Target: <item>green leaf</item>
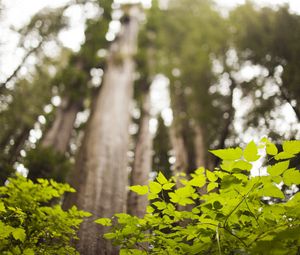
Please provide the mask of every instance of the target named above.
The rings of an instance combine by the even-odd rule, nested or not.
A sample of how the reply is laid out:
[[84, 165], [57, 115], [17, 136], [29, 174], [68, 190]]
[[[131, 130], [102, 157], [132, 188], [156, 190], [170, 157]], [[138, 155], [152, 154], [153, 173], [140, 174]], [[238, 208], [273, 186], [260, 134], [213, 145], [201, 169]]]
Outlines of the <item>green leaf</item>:
[[264, 196], [278, 198], [284, 199], [285, 197], [282, 191], [271, 183], [266, 183], [268, 184], [265, 184], [263, 189], [261, 193]]
[[21, 254], [26, 255], [34, 255], [35, 254], [33, 249], [28, 248], [22, 251], [24, 252]]
[[233, 169], [237, 169], [249, 171], [252, 169], [252, 164], [243, 160], [238, 160], [238, 161], [234, 163], [233, 168]]
[[266, 146], [266, 151], [268, 155], [272, 155], [273, 156], [278, 154], [278, 150], [275, 144], [271, 143], [267, 143]]
[[0, 202], [0, 212], [6, 212], [6, 210], [3, 202]]
[[148, 200], [153, 200], [159, 197], [158, 196], [158, 195], [154, 193], [149, 193], [148, 196]]
[[154, 208], [148, 205], [146, 209], [146, 212], [149, 213], [153, 213], [154, 212]]
[[94, 221], [94, 222], [101, 225], [106, 226], [112, 226], [112, 222], [111, 219], [107, 218], [100, 218]]
[[267, 169], [268, 173], [272, 176], [276, 176], [281, 175], [284, 171], [288, 169], [289, 165], [289, 160], [281, 162], [280, 162], [274, 165], [268, 167]]
[[26, 237], [26, 234], [24, 229], [20, 228], [16, 228], [16, 229], [12, 231], [12, 234], [15, 240], [21, 240], [19, 241], [24, 242]]
[[214, 182], [212, 182], [208, 184], [207, 188], [207, 192], [209, 192], [218, 187], [218, 183]]
[[151, 181], [149, 184], [151, 194], [152, 193], [157, 194], [161, 192], [162, 188], [161, 184], [157, 183], [158, 182]]
[[281, 152], [274, 157], [276, 160], [281, 160], [293, 158], [295, 155], [293, 154], [288, 153], [284, 151], [282, 152]]
[[293, 184], [299, 185], [300, 183], [300, 174], [299, 170], [297, 170], [294, 168], [290, 169], [289, 169], [284, 172], [283, 176], [283, 180], [286, 185], [291, 186]]
[[217, 150], [210, 150], [211, 153], [220, 158], [223, 160], [235, 160], [240, 159], [243, 153], [242, 149], [238, 147], [236, 148], [221, 149]]
[[129, 189], [134, 192], [140, 195], [144, 195], [148, 193], [149, 189], [148, 191], [148, 186], [142, 185], [144, 186], [138, 185], [134, 185], [136, 186], [130, 186]]
[[209, 181], [214, 182], [219, 178], [212, 172], [208, 170], [206, 172], [206, 176]]
[[250, 162], [257, 161], [260, 157], [260, 155], [258, 155], [258, 149], [255, 143], [253, 142], [255, 141], [251, 141], [251, 142], [247, 144], [246, 148], [244, 149], [243, 156], [246, 160]]
[[194, 177], [193, 178], [193, 179], [189, 181], [189, 184], [193, 186], [198, 187], [200, 188], [204, 186], [206, 182], [206, 178], [205, 178], [204, 174], [200, 174], [202, 175], [198, 175]]
[[116, 236], [116, 234], [114, 233], [107, 233], [103, 235], [105, 239], [110, 240], [115, 238]]
[[167, 183], [163, 185], [162, 188], [162, 189], [167, 190], [171, 190], [174, 185], [175, 187], [175, 184], [173, 183]]
[[292, 141], [284, 141], [283, 144], [283, 151], [289, 154], [296, 154], [300, 153], [300, 141], [294, 140]]
[[163, 185], [164, 184], [168, 183], [168, 181], [165, 177], [160, 171], [159, 173], [156, 179], [157, 179], [158, 182]]
[[152, 204], [156, 206], [158, 210], [165, 210], [163, 209], [167, 208], [167, 204], [165, 202], [161, 202], [157, 201], [158, 202], [155, 202]]

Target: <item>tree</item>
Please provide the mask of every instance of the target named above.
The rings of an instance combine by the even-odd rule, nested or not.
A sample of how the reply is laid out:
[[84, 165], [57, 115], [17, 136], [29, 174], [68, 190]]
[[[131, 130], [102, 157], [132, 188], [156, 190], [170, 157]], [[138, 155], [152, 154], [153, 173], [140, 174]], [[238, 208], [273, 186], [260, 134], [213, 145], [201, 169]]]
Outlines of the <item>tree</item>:
[[[169, 7], [164, 13], [165, 16], [162, 28], [161, 42], [162, 54], [161, 61], [164, 72], [170, 80], [170, 87], [173, 113], [174, 117], [173, 126], [171, 130], [171, 139], [174, 149], [177, 162], [175, 163], [177, 171], [182, 171], [191, 172], [199, 165], [209, 166], [211, 163], [205, 149], [208, 144], [216, 144], [219, 130], [214, 127], [220, 127], [217, 123], [223, 118], [223, 114], [227, 107], [219, 103], [223, 100], [224, 96], [217, 93], [213, 94], [209, 92], [211, 87], [215, 84], [217, 78], [212, 69], [213, 65], [213, 60], [223, 56], [226, 52], [227, 46], [224, 42], [226, 37], [227, 31], [225, 27], [225, 22], [218, 12], [213, 9], [213, 5], [211, 1], [176, 1], [174, 0], [169, 2]], [[198, 24], [206, 24], [201, 26]]]
[[55, 113], [54, 119], [50, 122], [50, 126], [46, 130], [39, 147], [30, 153], [29, 157], [26, 161], [26, 165], [29, 170], [29, 177], [33, 179], [40, 178], [54, 178], [58, 181], [64, 181], [71, 167], [69, 161], [68, 153], [71, 139], [77, 114], [83, 109], [83, 101], [90, 98], [92, 89], [89, 85], [90, 78], [90, 72], [92, 68], [104, 68], [104, 60], [97, 56], [98, 49], [104, 49], [108, 47], [108, 42], [105, 38], [111, 18], [111, 5], [108, 1], [103, 7], [103, 13], [100, 18], [88, 20], [85, 35], [86, 39], [79, 52], [71, 54], [68, 61], [68, 64], [58, 71], [52, 82], [53, 86], [57, 86], [61, 99], [61, 103]]
[[[297, 71], [298, 59], [295, 57], [299, 51], [299, 46], [296, 42], [299, 38], [299, 24], [300, 20], [299, 15], [290, 13], [288, 6], [282, 6], [277, 10], [266, 7], [261, 9], [256, 8], [253, 3], [247, 2], [246, 4], [239, 7], [231, 13], [231, 19], [233, 27], [233, 39], [240, 58], [243, 62], [250, 61], [252, 64], [257, 65], [266, 70], [266, 74], [258, 77], [257, 79], [244, 86], [245, 94], [252, 94], [257, 102], [252, 115], [252, 119], [256, 120], [261, 116], [271, 123], [272, 117], [270, 113], [272, 110], [285, 102], [291, 106], [298, 120], [300, 119], [299, 106], [299, 79]], [[270, 84], [276, 87], [277, 93], [270, 92]]]
[[133, 78], [135, 67], [134, 59], [133, 57], [136, 51], [140, 8], [135, 5], [129, 5], [124, 7], [125, 11], [125, 15], [123, 19], [122, 28], [117, 40], [111, 46], [107, 62], [102, 88], [98, 93], [84, 137], [82, 146], [79, 152], [76, 163], [75, 170], [72, 175], [71, 182], [72, 186], [76, 188], [78, 192], [73, 196], [66, 199], [66, 207], [75, 203], [81, 209], [90, 212], [95, 216], [83, 223], [78, 235], [80, 239], [78, 245], [78, 249], [81, 254], [116, 254], [117, 252], [109, 243], [99, 237], [98, 233], [103, 233], [103, 229], [91, 224], [95, 218], [100, 216], [109, 217], [118, 212], [122, 212], [126, 209], [127, 159], [129, 115], [129, 105], [132, 97], [133, 89]]

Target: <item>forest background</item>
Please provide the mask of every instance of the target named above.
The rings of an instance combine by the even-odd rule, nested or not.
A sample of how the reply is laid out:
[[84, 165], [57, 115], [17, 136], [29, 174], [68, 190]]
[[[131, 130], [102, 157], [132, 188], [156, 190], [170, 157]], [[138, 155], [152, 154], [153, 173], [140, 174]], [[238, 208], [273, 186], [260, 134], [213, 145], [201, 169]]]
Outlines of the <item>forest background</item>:
[[[287, 5], [269, 7], [249, 1], [239, 5], [203, 0], [146, 1], [142, 4], [107, 1], [52, 1], [52, 8], [44, 2], [46, 8], [42, 9], [36, 4], [33, 9], [30, 4], [18, 8], [12, 2], [1, 1], [0, 19], [3, 36], [1, 40], [0, 131], [0, 178], [2, 186], [9, 185], [7, 178], [19, 172], [35, 182], [41, 178], [70, 183], [77, 193], [68, 193], [60, 203], [65, 210], [75, 205], [93, 215], [84, 221], [78, 233], [79, 238], [78, 249], [83, 254], [112, 254], [116, 250], [101, 236], [106, 230], [92, 222], [100, 217], [112, 217], [115, 213], [126, 212], [143, 218], [148, 200], [127, 189], [128, 185], [144, 185], [155, 178], [160, 170], [167, 179], [179, 173], [192, 174], [201, 166], [212, 170], [221, 167], [226, 171], [221, 163], [224, 158], [216, 159], [208, 151], [251, 144], [253, 138], [257, 144], [261, 137], [270, 137], [263, 143], [282, 152], [275, 160], [293, 159], [291, 165], [297, 168], [299, 164], [298, 150], [290, 151], [280, 145], [283, 140], [298, 140], [300, 135], [300, 102], [299, 44], [300, 32], [299, 3], [291, 1], [291, 8]], [[267, 168], [261, 168], [270, 162], [262, 159], [252, 164], [249, 178], [267, 173]], [[282, 188], [288, 198], [298, 191], [298, 180], [290, 190]], [[58, 194], [72, 189], [65, 187]], [[74, 217], [81, 216], [80, 212], [74, 212]], [[208, 192], [203, 188], [200, 193]]]

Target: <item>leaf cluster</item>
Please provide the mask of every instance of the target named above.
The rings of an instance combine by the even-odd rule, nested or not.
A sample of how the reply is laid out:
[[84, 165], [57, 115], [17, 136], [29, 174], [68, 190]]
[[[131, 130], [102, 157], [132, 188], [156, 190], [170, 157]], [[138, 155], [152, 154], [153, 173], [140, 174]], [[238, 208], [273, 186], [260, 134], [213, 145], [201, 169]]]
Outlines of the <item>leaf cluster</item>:
[[22, 176], [16, 176], [18, 177], [9, 179], [7, 185], [0, 187], [0, 253], [4, 255], [15, 255], [20, 254], [24, 255], [45, 254], [78, 254], [71, 244], [71, 240], [76, 239], [76, 232], [83, 218], [89, 216], [88, 213], [78, 210], [74, 207], [67, 211], [63, 210], [60, 205], [51, 205], [51, 200], [59, 198], [66, 192], [75, 192], [68, 184], [60, 184], [50, 180], [38, 179], [36, 184]]
[[[190, 177], [179, 175], [168, 180], [160, 172], [155, 180], [150, 182], [147, 186], [133, 185], [130, 189], [140, 195], [147, 195], [149, 202], [146, 215], [142, 219], [126, 214], [116, 214], [113, 219], [103, 218], [95, 221], [105, 226], [112, 226], [109, 232], [103, 236], [107, 239], [112, 240], [113, 244], [120, 246], [120, 254], [281, 254], [296, 254], [300, 246], [300, 197], [295, 186], [300, 184], [300, 175], [299, 170], [289, 167], [290, 160], [300, 153], [300, 141], [287, 141], [283, 143], [283, 150], [279, 152], [276, 146], [264, 137], [258, 144], [250, 142], [244, 150], [240, 147], [210, 151], [222, 160], [221, 166], [213, 171], [202, 168], [197, 169]], [[279, 188], [283, 185], [289, 187], [290, 192], [294, 192], [292, 197], [286, 194]], [[265, 159], [268, 161], [258, 169], [257, 164]], [[271, 166], [270, 160], [277, 162]], [[255, 175], [250, 172], [260, 172]]]

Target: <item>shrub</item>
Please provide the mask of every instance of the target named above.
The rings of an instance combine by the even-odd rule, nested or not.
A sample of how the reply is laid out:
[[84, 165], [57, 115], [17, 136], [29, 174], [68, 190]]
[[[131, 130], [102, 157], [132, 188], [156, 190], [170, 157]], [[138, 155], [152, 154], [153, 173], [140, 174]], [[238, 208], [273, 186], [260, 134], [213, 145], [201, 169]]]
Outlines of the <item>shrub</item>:
[[36, 184], [22, 176], [16, 176], [18, 177], [9, 179], [7, 185], [0, 187], [0, 254], [7, 255], [15, 255], [20, 254], [24, 255], [43, 254], [51, 255], [52, 254], [78, 254], [75, 249], [71, 246], [71, 240], [76, 239], [76, 232], [83, 218], [90, 215], [88, 213], [78, 210], [74, 207], [67, 211], [62, 210], [61, 205], [52, 205], [51, 201], [60, 197], [66, 192], [75, 192], [68, 184], [60, 184], [50, 180], [38, 179]]
[[[147, 195], [149, 202], [146, 215], [142, 219], [126, 214], [116, 214], [113, 219], [103, 218], [95, 222], [111, 228], [104, 236], [120, 247], [120, 254], [264, 254], [299, 254], [300, 248], [300, 194], [296, 186], [300, 184], [300, 175], [299, 170], [290, 167], [290, 160], [296, 157], [300, 152], [300, 141], [288, 141], [283, 143], [281, 153], [268, 139], [262, 139], [258, 145], [253, 142], [249, 143], [243, 151], [240, 147], [210, 151], [222, 160], [220, 167], [212, 171], [200, 167], [188, 178], [181, 175], [167, 180], [160, 172], [155, 180], [150, 182], [148, 186], [134, 186], [130, 189], [140, 195]], [[284, 184], [286, 194], [280, 189]], [[261, 162], [265, 163], [260, 167], [256, 166]]]

